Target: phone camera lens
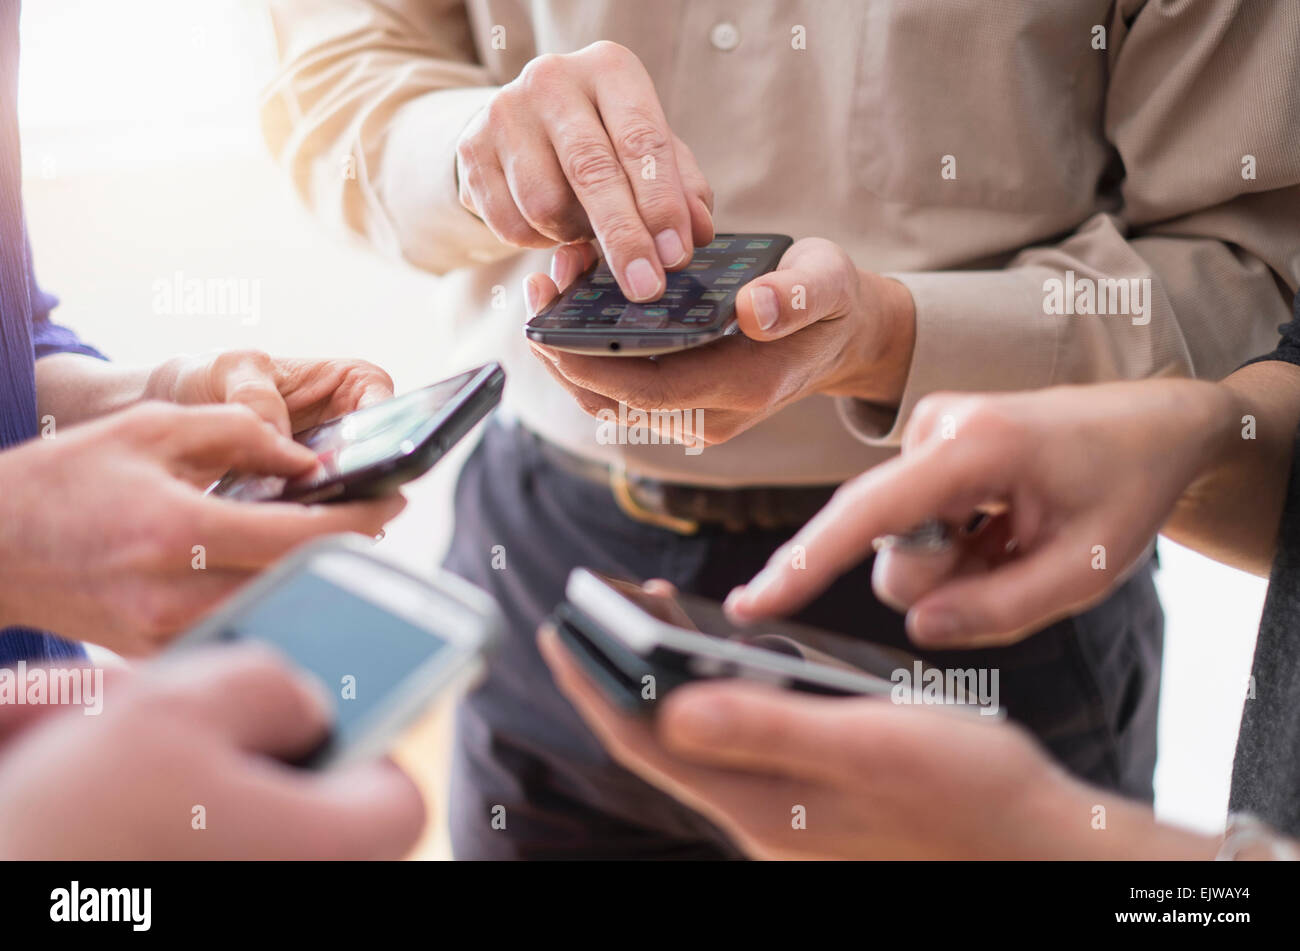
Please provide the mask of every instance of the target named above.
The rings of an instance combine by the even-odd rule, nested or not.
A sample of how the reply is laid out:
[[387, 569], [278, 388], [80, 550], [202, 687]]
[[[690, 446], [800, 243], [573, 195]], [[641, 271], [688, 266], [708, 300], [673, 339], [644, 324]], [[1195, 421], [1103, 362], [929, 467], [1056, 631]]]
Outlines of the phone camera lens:
[[620, 350], [621, 346], [618, 341], [610, 341], [609, 344], [609, 350], [616, 352]]

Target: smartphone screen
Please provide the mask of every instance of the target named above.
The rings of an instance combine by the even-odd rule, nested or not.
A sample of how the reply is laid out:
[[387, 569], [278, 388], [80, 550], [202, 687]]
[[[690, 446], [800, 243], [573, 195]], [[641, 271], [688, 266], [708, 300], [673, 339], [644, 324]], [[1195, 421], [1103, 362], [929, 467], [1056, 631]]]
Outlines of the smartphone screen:
[[223, 624], [213, 639], [225, 642], [257, 640], [272, 645], [298, 667], [318, 677], [334, 707], [334, 727], [325, 745], [312, 753], [312, 761], [325, 759], [338, 749], [350, 749], [388, 710], [392, 697], [405, 680], [439, 656], [454, 654], [448, 641], [429, 630], [427, 625], [387, 604], [383, 606], [348, 588], [347, 583], [356, 583], [356, 566], [340, 563], [294, 573]]
[[719, 234], [710, 245], [696, 249], [690, 263], [682, 270], [668, 273], [666, 289], [660, 299], [647, 303], [632, 303], [622, 294], [608, 265], [602, 259], [591, 272], [577, 280], [527, 325], [530, 332], [588, 330], [607, 333], [612, 330], [657, 333], [708, 332], [722, 329], [733, 320], [737, 291], [752, 279], [775, 268], [791, 241], [783, 235]]
[[229, 474], [212, 488], [212, 494], [244, 501], [262, 501], [283, 496], [297, 497], [306, 495], [347, 475], [359, 472], [414, 452], [436, 429], [446, 408], [483, 370], [478, 368], [432, 385], [340, 417], [296, 434], [294, 439], [316, 451], [317, 463], [313, 470], [292, 480], [276, 477]]
[[671, 596], [652, 595], [633, 583], [602, 577], [603, 581], [647, 614], [678, 629], [773, 652], [814, 664], [887, 680], [900, 666], [910, 668], [913, 657], [909, 654], [865, 641], [785, 620], [758, 622], [741, 627], [729, 621], [721, 604], [699, 597], [678, 593]]

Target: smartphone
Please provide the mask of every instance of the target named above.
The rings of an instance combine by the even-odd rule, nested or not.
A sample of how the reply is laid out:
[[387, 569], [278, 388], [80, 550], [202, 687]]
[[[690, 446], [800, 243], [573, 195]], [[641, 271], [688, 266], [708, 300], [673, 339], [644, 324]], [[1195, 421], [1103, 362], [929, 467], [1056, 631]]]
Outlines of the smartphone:
[[505, 379], [504, 371], [497, 363], [490, 363], [434, 384], [357, 411], [297, 433], [294, 439], [317, 452], [317, 465], [310, 473], [287, 480], [281, 477], [228, 473], [207, 489], [213, 495], [245, 501], [292, 501], [304, 503], [337, 502], [387, 495], [428, 470], [500, 402]]
[[[646, 712], [654, 705], [648, 702], [685, 683], [707, 678], [736, 677], [759, 681], [801, 691], [835, 696], [872, 695], [894, 696], [896, 670], [913, 673], [920, 659], [909, 653], [792, 622], [762, 622], [741, 627], [729, 621], [720, 603], [680, 593], [667, 596], [649, 594], [638, 585], [579, 568], [569, 574], [564, 601], [551, 617], [559, 636], [609, 697], [625, 709]], [[971, 698], [958, 697], [960, 704], [972, 704]]]
[[383, 754], [394, 738], [435, 698], [473, 680], [504, 626], [496, 604], [488, 595], [452, 574], [439, 572], [423, 580], [374, 556], [364, 542], [338, 536], [307, 545], [272, 568], [176, 641], [169, 650], [182, 653], [203, 645], [255, 641], [273, 646], [299, 668], [317, 677], [334, 705], [333, 727], [323, 743], [297, 764], [320, 770]]
[[718, 234], [709, 245], [696, 249], [690, 263], [682, 270], [668, 273], [665, 292], [656, 302], [634, 303], [623, 296], [608, 265], [602, 260], [580, 276], [554, 300], [526, 324], [525, 333], [531, 341], [560, 350], [595, 355], [646, 356], [667, 353], [704, 344], [736, 331], [735, 304], [738, 290], [754, 278], [775, 268], [793, 240], [780, 234]]

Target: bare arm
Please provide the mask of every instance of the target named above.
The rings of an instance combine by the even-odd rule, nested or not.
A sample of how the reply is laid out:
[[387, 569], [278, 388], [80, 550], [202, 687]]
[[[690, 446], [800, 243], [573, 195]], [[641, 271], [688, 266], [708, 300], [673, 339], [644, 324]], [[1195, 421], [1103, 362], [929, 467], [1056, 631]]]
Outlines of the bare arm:
[[1296, 432], [1300, 421], [1300, 367], [1279, 361], [1268, 361], [1249, 365], [1231, 374], [1220, 386], [1228, 395], [1231, 415], [1221, 421], [1225, 438], [1213, 440], [1214, 449], [1208, 463], [1179, 500], [1162, 532], [1171, 538], [1224, 563], [1266, 576], [1273, 560]]
[[42, 418], [52, 416], [58, 426], [71, 425], [123, 409], [150, 396], [150, 379], [154, 372], [147, 368], [123, 367], [84, 355], [72, 353], [59, 353], [44, 357], [35, 363], [39, 413]]

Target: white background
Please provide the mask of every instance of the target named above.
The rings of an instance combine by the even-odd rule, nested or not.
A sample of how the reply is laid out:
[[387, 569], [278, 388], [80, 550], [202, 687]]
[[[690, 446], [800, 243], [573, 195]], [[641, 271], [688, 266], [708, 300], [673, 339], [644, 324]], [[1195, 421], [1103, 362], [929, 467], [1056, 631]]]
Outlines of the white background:
[[[122, 363], [151, 363], [175, 352], [249, 346], [289, 355], [359, 355], [387, 367], [403, 390], [446, 376], [458, 363], [448, 326], [430, 307], [434, 278], [379, 260], [367, 250], [325, 233], [302, 209], [262, 148], [257, 129], [257, 98], [274, 65], [265, 11], [253, 0], [121, 0], [30, 0], [24, 5], [21, 102], [28, 218], [41, 282], [63, 298], [58, 317]], [[1162, 541], [1159, 583], [1168, 618], [1157, 784], [1160, 815], [1207, 831], [1222, 827], [1234, 740], [1265, 583]], [[382, 546], [392, 557], [421, 569], [434, 565], [448, 535], [453, 467], [446, 464], [411, 490], [412, 503]], [[232, 318], [170, 316], [153, 312], [154, 282], [172, 280], [177, 271], [187, 278], [257, 280], [261, 291], [261, 321], [251, 328]], [[1115, 492], [1143, 475], [1117, 475]]]

